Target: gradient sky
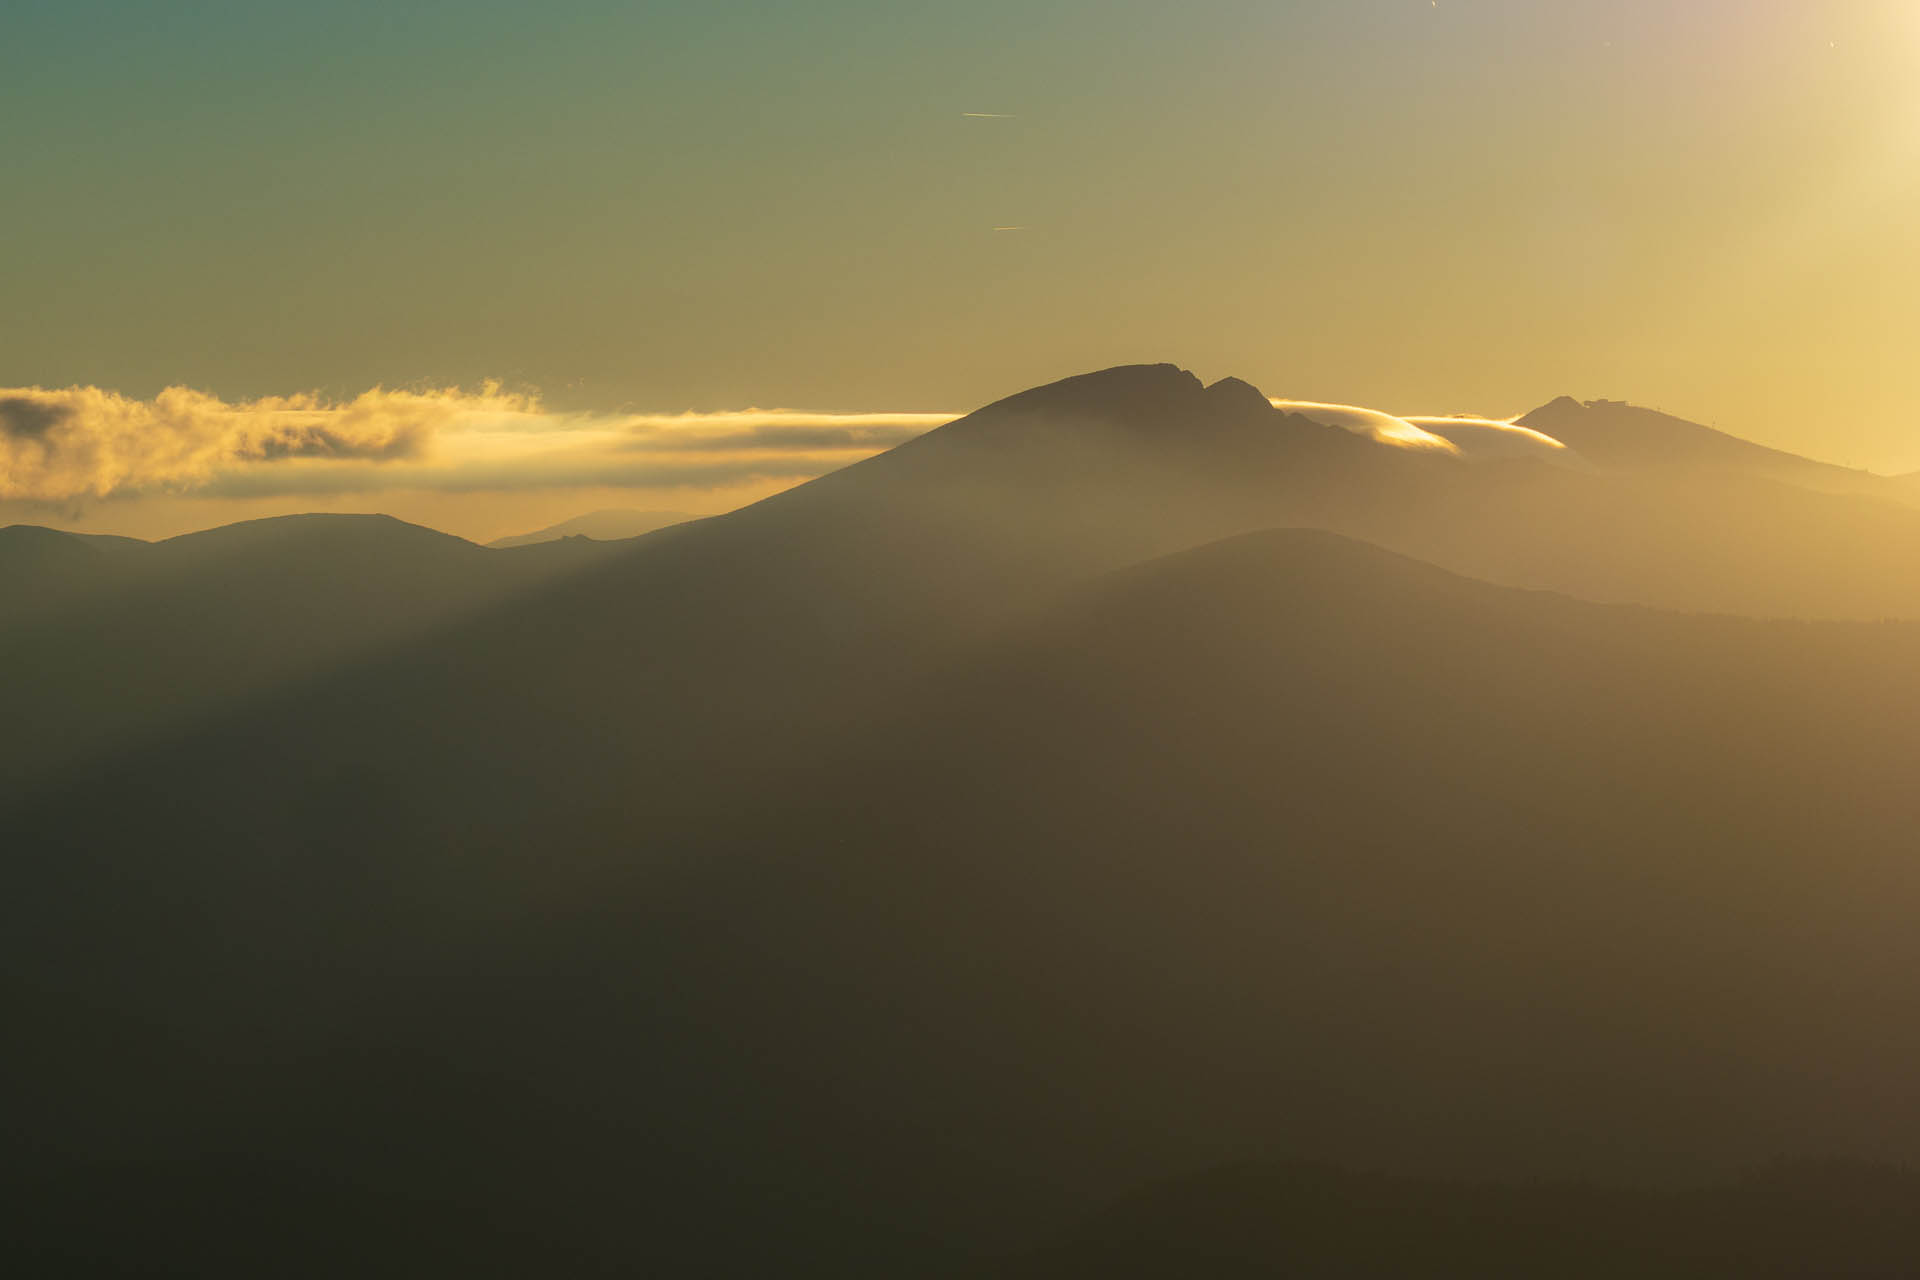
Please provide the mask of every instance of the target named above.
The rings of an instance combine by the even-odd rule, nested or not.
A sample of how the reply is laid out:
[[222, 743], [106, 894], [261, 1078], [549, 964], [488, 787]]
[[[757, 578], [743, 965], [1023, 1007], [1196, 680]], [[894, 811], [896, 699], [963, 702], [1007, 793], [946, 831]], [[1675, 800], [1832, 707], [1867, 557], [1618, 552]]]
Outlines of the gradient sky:
[[843, 0], [810, 3], [366, 2], [11, 0], [0, 20], [0, 142], [9, 188], [0, 206], [0, 386], [100, 387], [141, 399], [178, 385], [229, 399], [503, 382], [561, 410], [674, 412], [778, 405], [842, 411], [959, 411], [1038, 382], [1114, 363], [1172, 359], [1210, 378], [1237, 373], [1277, 396], [1373, 405], [1397, 413], [1518, 413], [1561, 393], [1631, 399], [1827, 460], [1888, 471], [1920, 468], [1920, 237], [1920, 6], [1909, 0], [1190, 0], [989, 0], [938, 6]]

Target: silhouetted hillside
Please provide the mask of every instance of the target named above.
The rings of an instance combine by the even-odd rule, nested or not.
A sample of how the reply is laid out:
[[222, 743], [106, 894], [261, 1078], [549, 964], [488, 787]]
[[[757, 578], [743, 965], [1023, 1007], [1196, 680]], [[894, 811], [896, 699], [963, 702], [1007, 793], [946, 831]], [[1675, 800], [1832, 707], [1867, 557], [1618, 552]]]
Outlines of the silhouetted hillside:
[[20, 525], [0, 534], [0, 662], [16, 675], [0, 757], [0, 797], [102, 748], [116, 748], [376, 646], [403, 642], [481, 606], [587, 564], [598, 552], [591, 544], [497, 552], [382, 516], [311, 515], [252, 521], [149, 544], [130, 539], [84, 537]]
[[578, 1266], [716, 1273], [974, 1273], [1138, 1185], [1235, 1160], [1320, 1160], [1443, 1178], [1590, 1177], [1646, 1186], [1805, 1155], [1915, 1160], [1911, 818], [1905, 768], [1920, 752], [1916, 623], [1765, 622], [1622, 607], [1488, 585], [1325, 531], [1357, 528], [1519, 581], [1700, 605], [1735, 598], [1842, 613], [1907, 603], [1912, 512], [1766, 481], [1647, 479], [1402, 452], [1274, 410], [1257, 391], [1160, 366], [1110, 371], [1023, 394], [773, 500], [613, 546], [575, 541], [497, 552], [389, 522], [274, 522], [147, 549], [139, 586], [9, 644], [9, 667], [54, 683], [22, 702], [47, 726], [103, 681], [91, 730], [116, 743], [115, 707], [140, 706], [152, 740], [89, 756], [0, 811], [0, 974], [12, 1023], [10, 1153], [28, 1220], [13, 1237], [59, 1256], [79, 1204], [137, 1216], [154, 1168], [178, 1171], [195, 1214], [268, 1165], [231, 1255], [253, 1269], [284, 1231], [322, 1230], [404, 1274], [446, 1255], [451, 1220], [506, 1221], [534, 1253], [563, 1240]]
[[1732, 472], [1789, 483], [1825, 492], [1911, 500], [1885, 479], [1868, 472], [1817, 461], [1760, 445], [1668, 414], [1615, 401], [1582, 402], [1564, 396], [1518, 419], [1521, 424], [1552, 435], [1594, 462], [1617, 468]]
[[[726, 700], [703, 703], [738, 752], [678, 751], [653, 725], [561, 719], [520, 682], [489, 702], [492, 734], [472, 749], [461, 701], [485, 682], [458, 664], [376, 721], [341, 681], [100, 776], [14, 821], [5, 936], [24, 1053], [9, 1064], [44, 1101], [17, 1148], [62, 1165], [236, 1148], [386, 1197], [417, 1185], [459, 1205], [510, 1205], [526, 1230], [600, 1258], [675, 1257], [746, 1275], [776, 1256], [850, 1269], [966, 1269], [1133, 1183], [1222, 1160], [1279, 1154], [1454, 1176], [1577, 1175], [1656, 1180], [1749, 1165], [1788, 1152], [1910, 1158], [1920, 1126], [1905, 1100], [1920, 1046], [1903, 1011], [1912, 963], [1900, 764], [1920, 748], [1913, 628], [1689, 618], [1489, 588], [1317, 532], [1246, 537], [1121, 573], [851, 719], [775, 725]], [[619, 766], [626, 790], [577, 773], [624, 735], [645, 749]], [[406, 687], [376, 665], [352, 677], [393, 698]], [[616, 689], [609, 670], [546, 669]], [[432, 1253], [426, 1225], [391, 1256]], [[538, 833], [511, 820], [528, 803], [544, 816]], [[475, 766], [456, 790], [447, 761]]]
[[[1812, 491], [1736, 467], [1648, 467], [1629, 474], [1593, 474], [1521, 460], [1466, 464], [1443, 455], [1395, 450], [1272, 408], [1262, 393], [1232, 379], [1206, 390], [1189, 372], [1161, 365], [1120, 368], [1066, 380], [1009, 398], [876, 457], [702, 526], [675, 542], [676, 557], [726, 559], [729, 546], [749, 547], [746, 580], [773, 573], [800, 585], [825, 572], [857, 592], [885, 589], [886, 609], [932, 608], [965, 619], [1038, 586], [1241, 532], [1279, 526], [1326, 528], [1505, 585], [1566, 591], [1585, 598], [1754, 615], [1825, 617], [1920, 617], [1920, 581], [1898, 567], [1920, 562], [1920, 512]], [[606, 590], [620, 597], [626, 564], [608, 565]]]
[[13, 525], [0, 529], [0, 635], [38, 619], [55, 615], [96, 592], [122, 581], [121, 571], [129, 559], [147, 548], [148, 544], [133, 539], [73, 534], [35, 526]]

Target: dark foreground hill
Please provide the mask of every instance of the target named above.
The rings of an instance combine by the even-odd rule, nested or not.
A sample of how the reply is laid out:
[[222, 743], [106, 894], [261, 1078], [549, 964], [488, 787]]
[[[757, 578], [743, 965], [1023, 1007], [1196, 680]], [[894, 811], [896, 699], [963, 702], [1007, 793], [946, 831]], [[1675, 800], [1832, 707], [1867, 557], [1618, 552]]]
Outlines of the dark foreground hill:
[[[262, 1164], [338, 1190], [257, 1207], [263, 1224], [327, 1212], [330, 1249], [356, 1242], [398, 1268], [475, 1240], [460, 1222], [511, 1223], [525, 1248], [594, 1265], [743, 1275], [778, 1266], [972, 1271], [1133, 1184], [1229, 1159], [1332, 1159], [1447, 1178], [1586, 1176], [1637, 1184], [1721, 1173], [1796, 1153], [1911, 1160], [1920, 1148], [1909, 1082], [1920, 1055], [1910, 1010], [1912, 893], [1902, 765], [1920, 746], [1912, 626], [1744, 622], [1611, 608], [1479, 585], [1321, 533], [1275, 533], [1234, 540], [1122, 573], [1034, 616], [813, 756], [681, 772], [674, 806], [636, 777], [637, 806], [501, 846], [457, 822], [384, 841], [359, 797], [353, 838], [317, 840], [230, 821], [197, 780], [210, 769], [225, 807], [326, 824], [286, 783], [300, 744], [187, 740], [183, 760], [112, 781], [139, 822], [70, 804], [24, 816], [6, 906], [15, 1085], [41, 1100], [11, 1145], [115, 1213], [143, 1213], [155, 1185], [272, 1197]], [[514, 767], [567, 790], [535, 757]]]

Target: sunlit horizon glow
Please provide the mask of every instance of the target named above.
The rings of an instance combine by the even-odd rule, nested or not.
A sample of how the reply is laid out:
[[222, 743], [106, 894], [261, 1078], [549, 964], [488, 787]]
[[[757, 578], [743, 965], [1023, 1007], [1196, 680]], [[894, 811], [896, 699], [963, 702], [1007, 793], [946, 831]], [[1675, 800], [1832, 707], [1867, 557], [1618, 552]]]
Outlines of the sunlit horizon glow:
[[839, 0], [734, 22], [719, 6], [474, 3], [416, 10], [349, 0], [328, 6], [151, 6], [95, 0], [10, 12], [0, 69], [15, 243], [0, 331], [0, 386], [109, 387], [142, 402], [184, 385], [233, 405], [308, 386], [346, 400], [368, 387], [535, 385], [554, 414], [775, 405], [971, 407], [1068, 374], [1166, 360], [1310, 402], [1416, 408], [1538, 405], [1564, 394], [1654, 405], [1772, 447], [1884, 474], [1920, 470], [1920, 253], [1920, 21], [1910, 0], [1583, 0], [1161, 5], [1114, 0], [912, 8]]
[[[795, 408], [596, 412], [552, 408], [534, 391], [487, 380], [476, 387], [378, 388], [336, 400], [312, 391], [236, 402], [180, 386], [143, 401], [96, 387], [0, 387], [0, 522], [157, 538], [239, 520], [300, 511], [379, 511], [484, 541], [556, 523], [594, 509], [630, 507], [717, 513], [751, 502], [879, 453], [964, 416], [960, 412], [811, 410]], [[1275, 397], [1273, 407], [1393, 448], [1473, 460], [1528, 458], [1579, 469], [1589, 464], [1561, 441], [1509, 416], [1397, 414], [1361, 405]]]

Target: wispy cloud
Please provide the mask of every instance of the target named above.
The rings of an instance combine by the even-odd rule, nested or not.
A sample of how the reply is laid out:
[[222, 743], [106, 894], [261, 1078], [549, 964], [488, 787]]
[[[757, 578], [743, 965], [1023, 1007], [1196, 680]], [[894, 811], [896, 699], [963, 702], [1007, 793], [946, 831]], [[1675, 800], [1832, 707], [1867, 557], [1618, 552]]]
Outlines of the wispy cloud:
[[757, 442], [760, 447], [793, 448], [797, 441], [811, 438], [822, 443], [797, 447], [884, 448], [960, 417], [954, 413], [848, 413], [756, 408], [743, 410], [699, 413], [625, 415], [614, 420], [629, 434], [663, 446], [687, 448], [708, 448], [717, 439]]
[[1447, 440], [1470, 457], [1533, 457], [1564, 464], [1575, 463], [1575, 454], [1563, 442], [1547, 434], [1511, 421], [1461, 415], [1438, 417], [1417, 416], [1404, 419], [1417, 428]]
[[1328, 426], [1334, 426], [1391, 446], [1457, 454], [1459, 448], [1448, 440], [1427, 431], [1402, 418], [1375, 410], [1354, 406], [1316, 402], [1276, 399], [1272, 401], [1276, 408]]
[[1466, 415], [1448, 416], [1400, 416], [1357, 406], [1283, 400], [1273, 400], [1276, 407], [1326, 425], [1338, 427], [1394, 447], [1443, 453], [1474, 460], [1520, 457], [1532, 457], [1565, 465], [1579, 465], [1579, 458], [1558, 439], [1510, 421]]
[[807, 478], [902, 442], [958, 415], [921, 413], [833, 413], [784, 409], [672, 414], [564, 414], [546, 411], [536, 397], [488, 384], [478, 390], [372, 391], [342, 402], [310, 394], [232, 402], [180, 387], [143, 401], [94, 387], [0, 389], [0, 498], [58, 502], [147, 494], [220, 496], [372, 491], [399, 488], [465, 490], [563, 485], [674, 486]]
[[970, 112], [963, 112], [961, 117], [971, 119], [1004, 120], [1018, 119], [1018, 115], [1002, 113]]

